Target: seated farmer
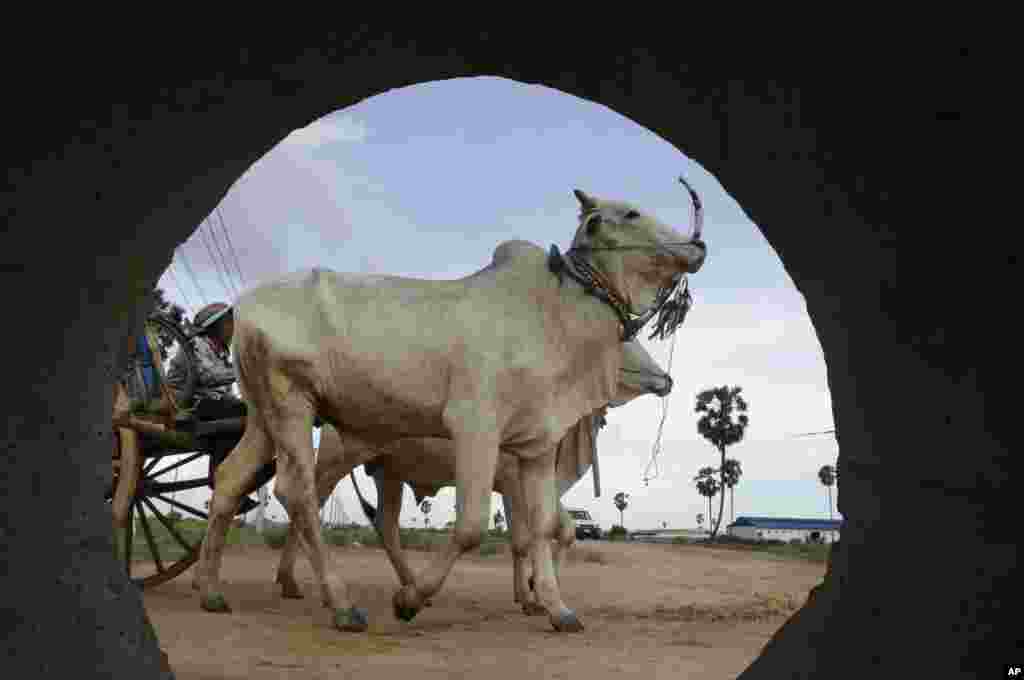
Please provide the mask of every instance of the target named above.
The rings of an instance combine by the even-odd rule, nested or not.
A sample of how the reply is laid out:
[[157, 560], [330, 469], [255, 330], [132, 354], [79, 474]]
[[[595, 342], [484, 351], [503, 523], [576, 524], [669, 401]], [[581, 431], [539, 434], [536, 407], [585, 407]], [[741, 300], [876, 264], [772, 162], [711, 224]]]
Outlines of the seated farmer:
[[[181, 408], [194, 408], [195, 419], [202, 421], [217, 420], [244, 417], [246, 413], [246, 404], [231, 391], [237, 375], [230, 359], [230, 345], [234, 330], [232, 307], [223, 303], [214, 303], [202, 308], [195, 316], [194, 324], [199, 332], [192, 341], [197, 365], [197, 379], [192, 404], [178, 403]], [[236, 432], [214, 436], [210, 438], [213, 445], [210, 458], [211, 482], [213, 469], [229, 454], [241, 437]], [[185, 352], [179, 352], [171, 361], [166, 380], [177, 396], [185, 373]]]

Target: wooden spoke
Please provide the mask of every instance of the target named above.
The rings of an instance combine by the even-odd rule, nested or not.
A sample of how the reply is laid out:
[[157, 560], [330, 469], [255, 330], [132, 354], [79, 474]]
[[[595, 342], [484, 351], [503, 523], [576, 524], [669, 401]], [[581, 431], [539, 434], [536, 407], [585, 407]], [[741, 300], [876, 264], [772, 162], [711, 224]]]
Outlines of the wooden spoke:
[[153, 494], [154, 497], [193, 515], [200, 517], [204, 519], [209, 519], [208, 515], [205, 513], [183, 504], [175, 500], [158, 494]]
[[145, 465], [143, 469], [143, 477], [148, 476], [150, 471], [161, 461], [164, 456], [161, 454], [155, 456], [149, 461]]
[[177, 462], [150, 474], [147, 474], [147, 478], [155, 478], [167, 473], [207, 454], [202, 451], [200, 451], [184, 458]]
[[142, 503], [137, 499], [133, 505], [141, 521], [144, 535], [158, 572], [163, 573], [165, 569], [162, 562], [157, 545], [153, 537], [149, 524], [142, 507]]
[[193, 551], [196, 547], [189, 545], [173, 525], [156, 507], [149, 498], [143, 497], [142, 500], [146, 505], [154, 514], [160, 522], [183, 548], [188, 552]]
[[209, 476], [196, 479], [188, 480], [183, 480], [175, 482], [152, 482], [145, 484], [145, 488], [148, 495], [158, 496], [162, 494], [172, 493], [194, 489], [208, 487], [209, 483]]

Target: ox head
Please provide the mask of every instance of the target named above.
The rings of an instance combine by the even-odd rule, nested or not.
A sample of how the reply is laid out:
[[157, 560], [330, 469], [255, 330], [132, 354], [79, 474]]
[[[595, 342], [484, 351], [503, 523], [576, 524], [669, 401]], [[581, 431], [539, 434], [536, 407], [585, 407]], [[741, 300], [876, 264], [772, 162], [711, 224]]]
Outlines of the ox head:
[[685, 274], [698, 272], [704, 264], [707, 246], [701, 239], [703, 211], [696, 193], [680, 178], [690, 195], [694, 208], [694, 227], [689, 236], [629, 203], [623, 201], [601, 200], [577, 189], [573, 191], [580, 204], [579, 224], [569, 253], [586, 258], [588, 266], [597, 272], [603, 284], [619, 297], [632, 314], [639, 316], [651, 313], [666, 300], [669, 292], [676, 288]]
[[671, 392], [673, 385], [672, 377], [658, 365], [643, 346], [636, 339], [623, 344], [623, 361], [619, 374], [615, 396], [609, 404], [613, 408], [621, 406], [645, 394], [654, 394], [660, 397], [666, 396]]

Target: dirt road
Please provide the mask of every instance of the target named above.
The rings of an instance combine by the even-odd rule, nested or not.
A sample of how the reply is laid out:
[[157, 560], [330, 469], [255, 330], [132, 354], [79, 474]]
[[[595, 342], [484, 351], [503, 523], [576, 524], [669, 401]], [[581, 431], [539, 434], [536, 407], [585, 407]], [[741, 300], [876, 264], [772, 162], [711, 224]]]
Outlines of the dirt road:
[[[513, 602], [511, 556], [468, 556], [458, 562], [444, 588], [410, 624], [394, 619], [390, 605], [398, 582], [383, 550], [362, 547], [331, 548], [336, 568], [343, 568], [359, 605], [369, 609], [371, 625], [369, 634], [344, 634], [331, 628], [328, 611], [319, 605], [308, 564], [300, 559], [297, 574], [306, 594], [305, 600], [283, 600], [273, 582], [279, 552], [260, 546], [228, 547], [223, 564], [226, 594], [234, 610], [232, 614], [211, 614], [200, 611], [196, 592], [190, 589], [191, 571], [145, 594], [146, 606], [179, 680], [293, 678], [473, 678], [477, 680], [597, 679], [636, 673], [645, 678], [733, 678], [755, 658], [764, 644], [824, 576], [825, 565], [752, 553], [684, 546], [612, 543], [578, 542], [562, 570], [563, 598], [580, 614], [587, 630], [573, 635], [554, 634], [545, 617], [526, 617]], [[413, 569], [424, 566], [428, 554], [412, 552]]]

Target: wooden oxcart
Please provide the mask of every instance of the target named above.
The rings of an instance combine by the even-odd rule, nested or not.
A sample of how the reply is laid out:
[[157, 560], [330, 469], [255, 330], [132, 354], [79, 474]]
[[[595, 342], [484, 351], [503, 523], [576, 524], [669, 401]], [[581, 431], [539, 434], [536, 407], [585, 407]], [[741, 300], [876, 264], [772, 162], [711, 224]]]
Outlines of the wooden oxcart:
[[[177, 494], [202, 489], [212, 489], [211, 435], [230, 436], [239, 441], [244, 430], [244, 418], [200, 422], [181, 406], [190, 403], [198, 376], [191, 336], [169, 317], [157, 314], [147, 318], [144, 333], [132, 338], [132, 349], [127, 371], [115, 385], [112, 425], [114, 433], [113, 478], [105, 496], [111, 511], [119, 560], [123, 560], [129, 576], [142, 589], [170, 581], [197, 562], [204, 531], [193, 522], [183, 521], [159, 508], [154, 500], [176, 509], [182, 517], [208, 518], [206, 511], [173, 497]], [[181, 404], [177, 403], [165, 379], [169, 362], [176, 352], [185, 352], [185, 381]], [[277, 470], [273, 462], [262, 468], [250, 493], [270, 481]], [[236, 515], [245, 515], [258, 505], [253, 498], [245, 497]], [[188, 464], [205, 459], [207, 463], [200, 473]], [[137, 530], [141, 530], [143, 541], [138, 541]]]

